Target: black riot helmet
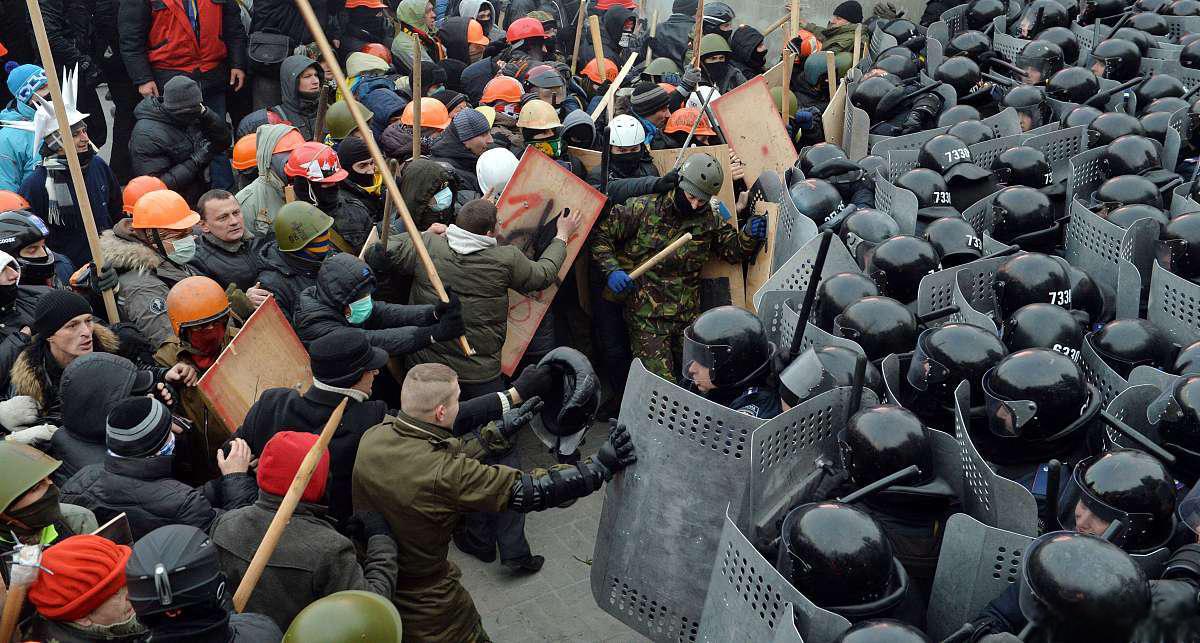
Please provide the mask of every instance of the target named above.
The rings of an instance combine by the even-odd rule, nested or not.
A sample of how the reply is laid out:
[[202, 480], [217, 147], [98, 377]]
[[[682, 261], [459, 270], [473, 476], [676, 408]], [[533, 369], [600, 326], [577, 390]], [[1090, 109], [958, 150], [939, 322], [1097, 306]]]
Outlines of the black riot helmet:
[[905, 378], [913, 388], [943, 407], [954, 407], [954, 390], [963, 381], [969, 382], [974, 393], [979, 394], [981, 380], [985, 372], [997, 364], [1008, 352], [1005, 346], [996, 335], [975, 325], [963, 323], [950, 323], [942, 326], [925, 330], [920, 335]]
[[897, 87], [893, 81], [884, 76], [874, 76], [862, 80], [856, 86], [851, 96], [851, 103], [856, 107], [863, 110], [870, 116], [874, 117], [878, 107], [884, 96]]
[[1062, 353], [1046, 349], [1032, 348], [1011, 353], [985, 374], [982, 380], [989, 429], [992, 434], [1005, 438], [1018, 438], [1031, 441], [1054, 441], [1066, 438], [1086, 425], [1100, 410], [1100, 395], [1088, 382], [1077, 363]]
[[897, 18], [888, 20], [879, 20], [877, 25], [883, 32], [896, 38], [899, 45], [903, 45], [910, 40], [916, 37], [919, 31], [917, 25], [911, 21], [904, 18]]
[[872, 177], [876, 175], [886, 178], [889, 176], [890, 169], [888, 160], [880, 155], [869, 155], [858, 160], [858, 165], [868, 177]]
[[1133, 205], [1122, 206], [1106, 213], [1104, 217], [1110, 222], [1122, 228], [1128, 229], [1135, 221], [1146, 218], [1152, 219], [1159, 224], [1160, 228], [1167, 225], [1169, 221], [1167, 214], [1161, 209], [1153, 206], [1141, 204], [1131, 204]]
[[1162, 267], [1179, 276], [1189, 280], [1200, 280], [1200, 213], [1189, 213], [1177, 217], [1169, 222], [1161, 231], [1157, 249], [1158, 260]]
[[1104, 296], [1096, 282], [1087, 271], [1071, 264], [1064, 258], [1054, 255], [1050, 255], [1067, 271], [1071, 286], [1071, 310], [1087, 312], [1089, 319], [1089, 323], [1098, 324], [1102, 323], [1106, 320], [1107, 308]]
[[1033, 85], [1019, 85], [1010, 89], [1005, 95], [1002, 102], [1002, 106], [1014, 108], [1020, 114], [1029, 118], [1029, 124], [1022, 122], [1022, 126], [1024, 131], [1042, 126], [1050, 120], [1052, 114], [1045, 100], [1045, 92], [1042, 87]]
[[857, 184], [865, 178], [866, 174], [862, 167], [857, 163], [846, 158], [835, 158], [820, 163], [813, 167], [807, 177], [828, 181], [840, 190], [844, 190], [851, 195]]
[[1071, 19], [1066, 8], [1055, 0], [1035, 0], [1026, 5], [1017, 21], [1011, 24], [1009, 31], [1011, 35], [1028, 40], [1035, 39], [1042, 31], [1051, 27], [1068, 27], [1071, 23]]
[[1189, 16], [1200, 16], [1200, 0], [1175, 0], [1166, 7], [1166, 14], [1168, 15], [1184, 17]]
[[800, 213], [812, 219], [818, 224], [824, 223], [827, 219], [837, 213], [842, 208], [842, 198], [836, 187], [822, 179], [809, 179], [800, 180], [789, 187], [790, 196], [795, 206]]
[[934, 248], [940, 258], [940, 265], [943, 269], [961, 265], [980, 258], [982, 254], [982, 243], [975, 229], [963, 219], [954, 217], [945, 217], [930, 222], [923, 231], [923, 236]]
[[1041, 188], [1053, 184], [1053, 177], [1051, 167], [1043, 151], [1029, 146], [1019, 145], [1003, 151], [993, 162], [992, 171], [996, 174], [999, 181], [1008, 186], [1024, 186], [1032, 188]]
[[996, 312], [1000, 319], [1005, 319], [1021, 307], [1033, 303], [1050, 303], [1070, 309], [1071, 305], [1070, 279], [1066, 269], [1053, 257], [1040, 253], [1021, 253], [1008, 258], [999, 265], [993, 282]]
[[847, 307], [834, 321], [834, 334], [854, 341], [861, 346], [870, 360], [878, 360], [892, 353], [904, 353], [910, 351], [917, 336], [917, 320], [915, 315], [897, 300], [884, 296], [863, 298]]
[[1055, 44], [1059, 47], [1063, 55], [1064, 65], [1075, 65], [1079, 61], [1080, 45], [1077, 36], [1069, 27], [1055, 26], [1044, 30], [1038, 34], [1037, 39]]
[[1143, 109], [1157, 99], [1169, 97], [1182, 97], [1187, 93], [1187, 89], [1179, 79], [1167, 74], [1159, 73], [1153, 75], [1134, 87], [1134, 91], [1139, 109]]
[[1165, 96], [1153, 100], [1141, 107], [1139, 102], [1139, 118], [1147, 132], [1147, 135], [1160, 140], [1166, 139], [1164, 135], [1151, 133], [1150, 128], [1146, 127], [1144, 116], [1152, 113], [1165, 112], [1169, 114], [1177, 111], [1181, 109], [1186, 109], [1191, 105], [1181, 97]]
[[775, 351], [774, 346], [768, 341], [761, 321], [757, 316], [742, 308], [734, 306], [721, 306], [702, 313], [683, 333], [682, 369], [681, 380], [689, 384], [710, 384], [716, 388], [732, 389], [748, 385], [769, 371]]
[[981, 64], [991, 55], [992, 47], [990, 37], [978, 30], [969, 30], [954, 36], [946, 48], [945, 53], [946, 57], [965, 56]]
[[1080, 106], [1070, 110], [1062, 120], [1064, 127], [1071, 127], [1080, 126], [1089, 127], [1103, 112], [1095, 107], [1087, 106]]
[[27, 257], [21, 255], [21, 250], [47, 238], [50, 232], [42, 219], [28, 210], [11, 210], [0, 213], [0, 251], [6, 252], [16, 260], [21, 273], [19, 283], [23, 285], [51, 286], [55, 273], [55, 254], [47, 246], [43, 257]]
[[[1036, 72], [1036, 76], [1027, 74], [1028, 82], [1035, 84], [1043, 84], [1056, 73], [1064, 68], [1065, 55], [1059, 46], [1051, 42], [1039, 39], [1032, 41], [1025, 45], [1015, 57], [1014, 62], [1016, 66], [1028, 72]], [[1043, 0], [1055, 4], [1055, 0]]]
[[861, 488], [910, 466], [917, 465], [921, 471], [916, 479], [911, 478], [902, 482], [907, 486], [916, 486], [935, 477], [932, 446], [926, 428], [915, 414], [900, 406], [881, 405], [864, 409], [854, 414], [838, 437], [843, 467], [847, 472], [855, 488]]
[[1140, 319], [1117, 319], [1107, 323], [1098, 331], [1088, 336], [1088, 340], [1099, 357], [1120, 376], [1127, 379], [1134, 368], [1140, 365], [1149, 365], [1164, 371], [1173, 363], [1179, 347], [1173, 343], [1167, 333], [1148, 320]]
[[834, 159], [845, 159], [847, 157], [843, 149], [835, 144], [822, 142], [802, 149], [797, 162], [797, 166], [806, 177], [809, 177], [814, 167], [826, 161]]
[[1134, 8], [1139, 11], [1146, 11], [1160, 13], [1166, 10], [1171, 3], [1171, 0], [1137, 0], [1133, 5]]
[[931, 639], [918, 629], [906, 623], [892, 619], [874, 619], [858, 622], [837, 637], [832, 643], [932, 643]]
[[1102, 166], [1108, 176], [1112, 177], [1124, 175], [1142, 175], [1150, 171], [1162, 168], [1158, 148], [1151, 139], [1140, 135], [1127, 135], [1118, 138], [1109, 144], [1102, 156]]
[[1127, 5], [1125, 0], [1090, 0], [1085, 7], [1082, 7], [1082, 12], [1079, 17], [1079, 23], [1082, 25], [1090, 24], [1095, 21], [1116, 16], [1126, 11]]
[[[790, 408], [834, 388], [854, 385], [854, 378], [857, 361], [861, 355], [858, 351], [841, 346], [830, 346], [811, 348], [798, 355], [779, 375], [781, 400]], [[864, 373], [864, 387], [880, 396], [884, 393], [882, 374], [874, 364], [867, 362]]]
[[1142, 176], [1129, 175], [1111, 177], [1099, 186], [1095, 195], [1095, 202], [1099, 208], [1106, 212], [1114, 210], [1121, 206], [1133, 204], [1145, 204], [1161, 209], [1163, 205], [1161, 194], [1154, 182]]
[[934, 73], [934, 79], [945, 83], [955, 89], [959, 97], [965, 96], [972, 91], [981, 79], [981, 70], [976, 62], [965, 56], [954, 56], [944, 60]]
[[1169, 27], [1165, 17], [1157, 13], [1142, 11], [1133, 13], [1127, 23], [1129, 27], [1153, 36], [1165, 36], [1169, 35]]
[[150, 617], [195, 606], [219, 607], [226, 598], [226, 576], [220, 569], [216, 547], [205, 533], [196, 527], [183, 525], [169, 525], [153, 530], [135, 542], [126, 567], [126, 580], [129, 600], [143, 623]]
[[952, 206], [951, 194], [945, 180], [940, 173], [933, 169], [921, 168], [914, 168], [897, 179], [897, 186], [912, 191], [918, 200], [919, 214], [926, 219], [933, 219], [957, 216], [958, 212]]
[[980, 121], [982, 117], [978, 109], [970, 105], [960, 103], [945, 110], [938, 118], [937, 127], [951, 127], [960, 123], [968, 121]]
[[1127, 41], [1135, 45], [1142, 58], [1147, 57], [1150, 49], [1155, 43], [1154, 39], [1148, 34], [1139, 30], [1126, 26], [1120, 28], [1109, 36], [1110, 39]]
[[[1156, 100], [1143, 114], [1139, 119], [1146, 136], [1164, 144], [1167, 137], [1167, 131], [1171, 126], [1170, 122], [1174, 110], [1157, 110], [1152, 107], [1165, 101], [1181, 101], [1181, 99], [1166, 98]], [[1186, 110], [1186, 105], [1178, 107]]]
[[1181, 377], [1173, 382], [1147, 407], [1147, 419], [1157, 423], [1159, 434], [1165, 444], [1170, 444], [1184, 451], [1190, 464], [1200, 457], [1200, 396], [1200, 375], [1190, 374]]
[[966, 21], [969, 29], [982, 31], [990, 26], [996, 17], [1006, 15], [1008, 9], [1006, 0], [972, 0], [968, 4], [966, 11]]
[[[1169, 372], [1178, 375], [1183, 375], [1200, 374], [1200, 340], [1187, 346], [1180, 350]], [[1197, 424], [1197, 428], [1200, 429], [1200, 424]]]
[[[1175, 526], [1175, 481], [1164, 465], [1155, 458], [1141, 451], [1130, 449], [1115, 449], [1103, 454], [1085, 459], [1076, 464], [1067, 496], [1075, 500], [1106, 525], [1119, 519], [1124, 527], [1112, 541], [1126, 551], [1136, 552], [1163, 546], [1172, 537]], [[1080, 529], [1074, 518], [1078, 509], [1074, 503], [1066, 503], [1061, 508], [1060, 523], [1064, 529]]]
[[918, 153], [917, 163], [918, 167], [934, 170], [939, 174], [945, 176], [951, 168], [960, 163], [970, 163], [972, 159], [969, 149], [965, 142], [956, 137], [945, 134], [939, 134], [924, 143]]
[[879, 295], [878, 289], [874, 282], [864, 274], [856, 272], [841, 272], [823, 278], [819, 283], [815, 296], [810, 322], [827, 332], [832, 332], [835, 318], [839, 315], [851, 304], [865, 297]]
[[1003, 243], [1014, 243], [1019, 238], [1032, 233], [1051, 229], [1055, 224], [1053, 208], [1048, 197], [1038, 189], [1024, 186], [1011, 186], [1001, 189], [995, 196], [992, 203], [993, 228], [990, 236]]
[[1032, 303], [1019, 308], [1005, 319], [1001, 327], [1001, 338], [1007, 348], [1011, 352], [1032, 348], [1042, 348], [1056, 351], [1076, 360], [1084, 338], [1083, 330], [1078, 319], [1063, 307], [1047, 303]]
[[914, 56], [909, 51], [907, 55], [901, 54], [894, 54], [882, 56], [873, 63], [872, 67], [876, 69], [881, 69], [895, 75], [904, 80], [915, 78], [918, 74], [921, 68]]
[[893, 217], [883, 211], [872, 208], [860, 208], [845, 218], [840, 226], [839, 235], [843, 241], [860, 265], [864, 264], [868, 252], [887, 239], [899, 234], [899, 226]]
[[1019, 600], [1022, 614], [1032, 623], [1038, 625], [1038, 633], [1057, 643], [1124, 643], [1133, 640], [1136, 627], [1150, 612], [1151, 596], [1146, 574], [1138, 563], [1116, 545], [1096, 536], [1067, 532], [1050, 532], [1036, 539], [1026, 550], [1022, 566]]
[[1052, 75], [1046, 85], [1046, 96], [1055, 100], [1068, 103], [1081, 103], [1096, 95], [1099, 90], [1099, 81], [1094, 73], [1089, 69], [1081, 67], [1067, 67]]
[[1200, 69], [1200, 37], [1184, 46], [1180, 53], [1179, 61], [1182, 67], [1192, 69]]
[[960, 139], [969, 146], [993, 139], [994, 133], [991, 127], [980, 120], [966, 120], [952, 126], [946, 131], [947, 135], [954, 136]]
[[781, 530], [777, 569], [798, 590], [819, 607], [833, 610], [877, 602], [894, 593], [898, 582], [898, 564], [893, 557], [890, 541], [880, 526], [867, 513], [852, 506], [831, 502], [804, 504], [790, 511], [784, 519]]
[[916, 298], [920, 281], [926, 275], [937, 270], [939, 258], [934, 248], [928, 241], [911, 235], [896, 235], [879, 243], [865, 253], [864, 270], [877, 284], [882, 294], [903, 302], [913, 302]]
[[1127, 40], [1107, 39], [1097, 44], [1092, 52], [1090, 60], [1090, 67], [1097, 76], [1120, 82], [1124, 82], [1137, 76], [1140, 69], [1142, 55], [1137, 45]]
[[1140, 123], [1134, 115], [1117, 112], [1107, 112], [1099, 115], [1088, 125], [1092, 145], [1097, 146], [1107, 145], [1118, 138], [1129, 135], [1144, 135]]

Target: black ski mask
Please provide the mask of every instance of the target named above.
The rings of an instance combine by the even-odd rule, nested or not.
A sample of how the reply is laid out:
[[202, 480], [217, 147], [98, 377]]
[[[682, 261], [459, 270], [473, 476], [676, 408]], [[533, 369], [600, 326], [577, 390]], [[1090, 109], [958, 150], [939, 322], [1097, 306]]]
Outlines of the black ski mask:
[[644, 156], [644, 150], [640, 149], [636, 152], [618, 154], [614, 153], [610, 155], [610, 162], [614, 170], [624, 178], [629, 178], [636, 171]]
[[21, 268], [20, 285], [41, 286], [52, 286], [52, 281], [55, 275], [55, 258], [53, 253], [47, 248], [47, 256], [40, 258], [21, 258]]

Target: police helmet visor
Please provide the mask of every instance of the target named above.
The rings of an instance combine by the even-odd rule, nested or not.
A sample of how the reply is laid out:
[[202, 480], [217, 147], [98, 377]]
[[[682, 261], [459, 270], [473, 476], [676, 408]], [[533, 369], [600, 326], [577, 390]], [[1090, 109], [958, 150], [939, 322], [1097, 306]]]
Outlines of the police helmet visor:
[[690, 330], [684, 334], [682, 350], [682, 365], [681, 380], [690, 385], [714, 387], [721, 381], [720, 372], [721, 367], [730, 363], [733, 349], [728, 345], [711, 345], [698, 342], [690, 338]]
[[1179, 273], [1180, 263], [1187, 254], [1188, 244], [1186, 240], [1182, 239], [1162, 239], [1157, 242], [1156, 255], [1158, 261], [1164, 269], [1174, 273]]
[[946, 382], [950, 374], [950, 369], [929, 355], [925, 348], [926, 340], [931, 330], [924, 330], [917, 343], [906, 374], [907, 381], [915, 389], [921, 391], [927, 391], [931, 386]]
[[1037, 416], [1037, 404], [1029, 400], [1005, 400], [994, 393], [989, 385], [990, 375], [994, 370], [994, 366], [985, 376], [982, 381], [982, 388], [985, 396], [986, 406], [986, 415], [990, 431], [995, 435], [1006, 438], [1017, 438], [1021, 436], [1026, 425]]
[[790, 363], [780, 374], [781, 390], [781, 396], [788, 405], [793, 407], [800, 403], [832, 389], [836, 386], [836, 380], [820, 360], [814, 348], [809, 348]]
[[1077, 524], [1077, 511], [1080, 504], [1097, 519], [1103, 522], [1102, 528], [1106, 529], [1115, 521], [1120, 520], [1123, 527], [1110, 536], [1112, 543], [1123, 548], [1127, 542], [1133, 542], [1140, 539], [1134, 537], [1149, 529], [1155, 518], [1149, 513], [1131, 513], [1112, 506], [1095, 494], [1084, 479], [1088, 468], [1098, 460], [1100, 456], [1092, 456], [1077, 463], [1070, 479], [1060, 496], [1058, 521], [1063, 529], [1078, 531], [1081, 526]]

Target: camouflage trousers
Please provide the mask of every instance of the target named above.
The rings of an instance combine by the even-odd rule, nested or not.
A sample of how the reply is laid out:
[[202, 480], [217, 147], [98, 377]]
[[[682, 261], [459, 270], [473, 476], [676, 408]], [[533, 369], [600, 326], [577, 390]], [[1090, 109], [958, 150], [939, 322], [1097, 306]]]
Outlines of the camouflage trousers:
[[647, 370], [673, 383], [679, 380], [682, 355], [682, 337], [687, 324], [670, 320], [637, 318], [630, 318], [628, 327], [632, 357], [641, 359]]

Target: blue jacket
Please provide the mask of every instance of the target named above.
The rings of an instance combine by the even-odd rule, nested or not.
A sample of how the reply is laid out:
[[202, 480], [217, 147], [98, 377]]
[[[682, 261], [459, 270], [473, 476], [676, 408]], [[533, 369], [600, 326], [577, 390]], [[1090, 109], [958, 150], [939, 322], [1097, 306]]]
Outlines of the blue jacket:
[[[31, 174], [40, 159], [40, 155], [32, 149], [33, 132], [9, 127], [0, 127], [0, 190], [17, 191], [26, 177]], [[16, 104], [14, 100], [4, 109], [0, 111], [0, 121], [28, 121], [31, 117], [16, 108]]]
[[[92, 260], [78, 205], [73, 205], [60, 208], [60, 223], [53, 223], [49, 216], [49, 198], [46, 188], [46, 167], [39, 163], [20, 186], [19, 193], [30, 203], [32, 212], [42, 218], [50, 229], [47, 245], [57, 254], [65, 256], [76, 268]], [[94, 156], [85, 168], [84, 175], [93, 216], [98, 233], [109, 229], [123, 217], [121, 187], [107, 163], [100, 157]], [[70, 192], [74, 200], [75, 193], [72, 185]]]

